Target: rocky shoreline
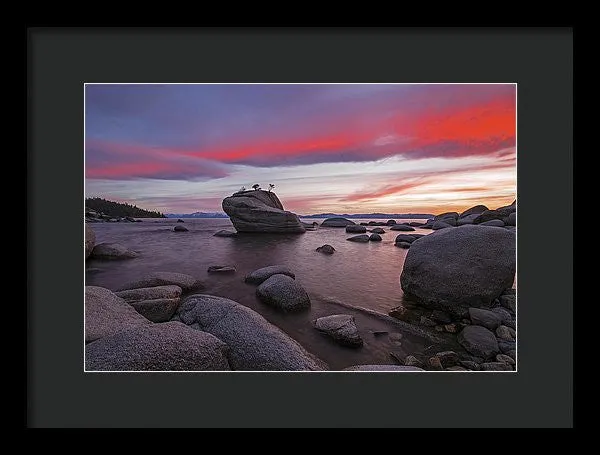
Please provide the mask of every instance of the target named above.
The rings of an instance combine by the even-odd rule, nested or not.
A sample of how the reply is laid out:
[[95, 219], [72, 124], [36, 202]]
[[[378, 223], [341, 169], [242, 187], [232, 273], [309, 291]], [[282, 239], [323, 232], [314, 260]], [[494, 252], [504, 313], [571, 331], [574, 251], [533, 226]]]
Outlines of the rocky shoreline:
[[[351, 308], [368, 315], [397, 321], [397, 329], [380, 330], [368, 336], [401, 347], [403, 333], [421, 334], [439, 342], [417, 352], [391, 348], [389, 364], [358, 364], [342, 369], [346, 371], [516, 371], [516, 294], [514, 290], [516, 202], [492, 211], [483, 206], [476, 206], [462, 213], [444, 213], [424, 223], [398, 223], [394, 220], [358, 224], [343, 218], [329, 219], [309, 229], [340, 228], [351, 235], [347, 240], [367, 243], [380, 241], [386, 230], [407, 231], [397, 236], [393, 245], [407, 250], [404, 268], [399, 273], [399, 283], [405, 295], [402, 305], [383, 315], [367, 309]], [[254, 310], [228, 298], [202, 293], [205, 285], [193, 276], [170, 272], [156, 272], [114, 290], [86, 285], [85, 306], [85, 371], [230, 371], [330, 371], [328, 365]], [[237, 232], [219, 231], [214, 236], [235, 238], [241, 233], [304, 233], [308, 228], [291, 212], [286, 211], [274, 193], [259, 190], [234, 194], [223, 201]], [[311, 306], [311, 297], [288, 266], [272, 265], [254, 271], [244, 277], [260, 302], [284, 314], [308, 311]], [[353, 315], [331, 309], [333, 313], [313, 319], [311, 328], [342, 349], [360, 350], [367, 334]], [[85, 257], [103, 260], [123, 259], [134, 260], [138, 254], [122, 245], [111, 243], [95, 244], [95, 231], [86, 223]], [[210, 273], [237, 273], [234, 265], [209, 266]], [[315, 254], [335, 255], [335, 248], [326, 244], [316, 249]], [[415, 227], [434, 230], [430, 235], [411, 233]]]

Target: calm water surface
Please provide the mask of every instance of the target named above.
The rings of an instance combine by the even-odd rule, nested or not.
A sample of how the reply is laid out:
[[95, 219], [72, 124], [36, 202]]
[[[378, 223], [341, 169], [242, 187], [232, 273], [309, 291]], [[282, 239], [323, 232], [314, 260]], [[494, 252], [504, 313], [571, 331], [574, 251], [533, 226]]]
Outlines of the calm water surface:
[[[174, 232], [173, 227], [178, 224], [175, 219], [145, 219], [140, 223], [94, 223], [90, 225], [96, 234], [96, 243], [117, 242], [139, 253], [139, 257], [130, 260], [116, 261], [88, 260], [86, 266], [86, 285], [100, 286], [114, 290], [153, 271], [164, 271], [186, 273], [201, 279], [207, 286], [203, 293], [227, 297], [252, 308], [293, 337], [309, 350], [327, 361], [333, 369], [364, 363], [395, 363], [389, 353], [394, 351], [404, 355], [423, 350], [427, 341], [403, 332], [397, 326], [336, 304], [342, 302], [384, 313], [401, 304], [402, 298], [399, 277], [408, 251], [394, 246], [394, 237], [403, 232], [386, 230], [382, 242], [356, 243], [345, 240], [354, 234], [347, 234], [344, 228], [320, 227], [316, 230], [297, 235], [249, 234], [231, 238], [213, 237], [214, 233], [222, 229], [234, 230], [229, 218], [219, 219], [185, 219], [186, 232]], [[310, 311], [294, 314], [286, 314], [261, 303], [255, 296], [255, 286], [243, 283], [243, 276], [258, 268], [277, 264], [287, 265], [295, 272], [297, 281], [309, 292], [312, 305]], [[316, 331], [311, 322], [318, 317], [338, 313], [353, 314], [365, 343], [361, 349], [343, 348]], [[238, 269], [236, 274], [207, 274], [207, 268], [212, 265], [233, 265]], [[403, 337], [399, 343], [390, 339], [387, 335], [376, 336], [371, 332], [379, 330], [402, 333]], [[332, 256], [319, 253], [314, 250], [324, 244], [330, 244], [337, 250]], [[415, 233], [430, 234], [432, 230], [421, 230], [417, 228]], [[321, 223], [323, 219], [307, 219], [303, 221]], [[357, 224], [362, 221], [387, 221], [383, 220], [352, 220]], [[424, 220], [396, 220], [400, 222]]]

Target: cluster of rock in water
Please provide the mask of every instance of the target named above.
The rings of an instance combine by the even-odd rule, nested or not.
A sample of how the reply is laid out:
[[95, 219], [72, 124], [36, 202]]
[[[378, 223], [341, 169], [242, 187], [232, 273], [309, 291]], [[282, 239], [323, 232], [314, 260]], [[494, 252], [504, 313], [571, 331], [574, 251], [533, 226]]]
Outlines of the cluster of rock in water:
[[[394, 318], [423, 329], [454, 337], [463, 350], [432, 353], [418, 352], [395, 359], [398, 365], [357, 365], [344, 369], [351, 371], [513, 371], [516, 365], [516, 296], [513, 287], [516, 264], [515, 243], [516, 201], [512, 205], [492, 210], [480, 205], [459, 214], [455, 212], [444, 213], [424, 223], [369, 222], [357, 224], [344, 218], [329, 218], [320, 227], [344, 228], [346, 233], [359, 234], [346, 239], [355, 242], [381, 241], [386, 227], [391, 231], [414, 231], [416, 227], [438, 231], [429, 235], [400, 233], [393, 244], [408, 250], [399, 281], [405, 297], [403, 305], [389, 312]], [[226, 298], [200, 293], [203, 284], [189, 275], [163, 272], [155, 273], [115, 291], [93, 286], [86, 287], [86, 370], [328, 370], [326, 364], [252, 309]], [[235, 237], [240, 232], [300, 233], [314, 228], [314, 224], [302, 223], [295, 214], [286, 211], [274, 193], [259, 190], [237, 193], [222, 202], [237, 232], [221, 231], [213, 234], [218, 237]], [[245, 283], [256, 285], [256, 296], [262, 302], [285, 312], [303, 311], [310, 307], [310, 297], [289, 268], [277, 265], [258, 269], [244, 278]], [[364, 346], [360, 331], [352, 314], [333, 314], [313, 320], [313, 327], [343, 346], [357, 348]], [[106, 243], [96, 245], [94, 232], [86, 225], [85, 252], [87, 257], [102, 259], [129, 259], [138, 254], [118, 244]], [[236, 273], [235, 266], [210, 266], [208, 273]], [[332, 254], [337, 250], [329, 244], [316, 249], [319, 253]], [[179, 225], [174, 230], [188, 230]]]

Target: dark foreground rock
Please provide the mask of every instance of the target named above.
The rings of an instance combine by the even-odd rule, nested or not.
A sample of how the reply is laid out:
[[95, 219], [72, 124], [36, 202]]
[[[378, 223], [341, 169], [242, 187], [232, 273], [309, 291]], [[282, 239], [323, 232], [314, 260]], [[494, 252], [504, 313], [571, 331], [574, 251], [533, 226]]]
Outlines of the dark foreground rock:
[[306, 230], [296, 214], [285, 210], [281, 202], [275, 193], [261, 190], [250, 190], [236, 193], [222, 201], [222, 207], [224, 211], [229, 217], [235, 228], [239, 232], [291, 233], [304, 233]]
[[86, 286], [85, 291], [85, 342], [88, 343], [98, 339], [112, 335], [121, 330], [142, 325], [150, 324], [151, 322], [140, 314], [131, 306], [108, 289], [94, 286]]
[[149, 320], [157, 323], [169, 321], [177, 309], [180, 303], [180, 298], [174, 298], [172, 299], [160, 299], [146, 300], [131, 302], [130, 305], [134, 307], [136, 311]]
[[272, 265], [274, 266], [269, 266], [258, 269], [247, 275], [244, 279], [245, 283], [258, 284], [263, 282], [272, 276], [278, 274], [286, 275], [292, 278], [295, 278], [295, 275], [288, 267], [280, 265]]
[[345, 227], [345, 231], [348, 233], [365, 233], [367, 230], [365, 226], [357, 225], [349, 225]]
[[504, 222], [502, 220], [494, 219], [495, 220], [491, 220], [484, 222], [480, 223], [481, 226], [503, 227], [505, 226]]
[[92, 228], [87, 224], [85, 224], [85, 254], [86, 260], [90, 255], [95, 245], [96, 237], [94, 232]]
[[167, 285], [165, 286], [159, 286], [144, 288], [140, 288], [121, 291], [116, 292], [115, 294], [129, 303], [138, 301], [160, 299], [179, 299], [183, 290], [179, 286], [171, 285]]
[[438, 230], [453, 227], [453, 225], [445, 221], [441, 220], [436, 220], [432, 225], [432, 229], [434, 230]]
[[332, 254], [335, 252], [335, 248], [332, 246], [328, 244], [324, 244], [326, 245], [321, 246], [316, 249], [317, 252], [320, 252], [326, 254]]
[[272, 276], [260, 284], [256, 290], [257, 297], [264, 303], [286, 311], [298, 311], [306, 309], [310, 307], [310, 299], [305, 289], [292, 278], [286, 275], [277, 274]]
[[477, 205], [475, 206], [470, 208], [466, 210], [459, 215], [459, 218], [463, 218], [467, 216], [474, 215], [478, 215], [484, 212], [490, 210], [484, 205]]
[[362, 234], [360, 235], [354, 236], [346, 239], [346, 240], [354, 242], [365, 243], [369, 241], [370, 236], [366, 234]]
[[376, 233], [374, 233], [369, 236], [369, 241], [382, 241], [382, 237], [378, 234]]
[[399, 241], [401, 242], [395, 242], [395, 246], [405, 249], [406, 249], [410, 248], [411, 244], [411, 243], [403, 241]]
[[485, 363], [482, 363], [480, 368], [484, 371], [512, 371], [513, 369], [511, 365], [503, 362], [489, 362]]
[[203, 285], [201, 281], [190, 275], [180, 273], [166, 272], [154, 272], [145, 276], [141, 279], [127, 284], [117, 289], [119, 291], [143, 288], [159, 286], [172, 285], [179, 286], [183, 292], [188, 292], [202, 289]]
[[321, 223], [321, 227], [345, 227], [349, 225], [354, 225], [356, 224], [352, 221], [345, 218], [339, 217], [332, 217], [334, 218], [329, 218], [325, 220]]
[[101, 243], [95, 246], [92, 251], [90, 256], [95, 259], [110, 260], [118, 260], [136, 258], [139, 254], [135, 252], [118, 243], [106, 243]]
[[233, 237], [237, 236], [237, 233], [232, 231], [226, 230], [221, 230], [212, 235], [218, 237]]
[[458, 341], [468, 352], [476, 356], [486, 359], [492, 358], [499, 353], [499, 347], [496, 338], [492, 332], [484, 327], [471, 325], [466, 327], [458, 334]]
[[469, 307], [489, 307], [503, 290], [512, 286], [516, 269], [515, 234], [502, 228], [475, 226], [468, 225], [450, 229], [445, 229], [424, 237], [413, 243], [407, 254], [400, 280], [403, 291], [413, 300], [423, 305], [445, 310], [460, 316], [464, 315]]
[[327, 368], [326, 364], [308, 352], [298, 343], [278, 328], [251, 309], [234, 301], [225, 298], [208, 295], [197, 294], [188, 297], [183, 301], [178, 311], [178, 316], [183, 323], [215, 335], [229, 346], [229, 352], [228, 356], [231, 367], [235, 370], [259, 371], [312, 370], [322, 370]]
[[101, 370], [110, 371], [200, 371], [213, 370], [222, 371], [231, 369], [227, 359], [227, 345], [216, 337], [208, 333], [194, 330], [179, 322], [168, 322], [129, 328], [86, 345], [85, 352], [86, 370], [91, 371]]
[[336, 314], [319, 318], [314, 321], [314, 325], [316, 329], [328, 335], [340, 344], [351, 347], [359, 347], [363, 345], [363, 341], [359, 333], [353, 315]]
[[476, 308], [469, 308], [469, 314], [472, 324], [482, 326], [490, 330], [496, 330], [502, 322], [502, 317], [497, 313], [489, 310]]
[[401, 371], [406, 372], [425, 371], [424, 369], [417, 367], [413, 366], [399, 365], [357, 365], [345, 368], [344, 367], [343, 371], [375, 371], [384, 372], [391, 371], [396, 372]]

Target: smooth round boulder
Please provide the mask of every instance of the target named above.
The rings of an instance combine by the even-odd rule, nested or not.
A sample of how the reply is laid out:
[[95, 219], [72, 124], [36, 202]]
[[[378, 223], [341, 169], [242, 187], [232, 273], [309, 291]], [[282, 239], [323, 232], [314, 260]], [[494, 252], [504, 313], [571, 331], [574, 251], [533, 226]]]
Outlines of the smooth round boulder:
[[472, 355], [486, 359], [492, 358], [500, 352], [499, 346], [494, 333], [482, 326], [468, 325], [458, 334], [458, 342]]
[[152, 324], [149, 320], [136, 311], [133, 307], [108, 289], [95, 286], [85, 286], [85, 342], [88, 343], [114, 334], [124, 329], [134, 327], [141, 325]]
[[452, 225], [447, 222], [443, 220], [438, 220], [433, 223], [431, 228], [434, 230], [438, 230], [452, 227], [454, 226]]
[[499, 297], [499, 301], [502, 307], [506, 308], [507, 309], [514, 314], [516, 313], [516, 295], [512, 294], [504, 294]]
[[470, 224], [474, 224], [474, 220], [477, 218], [478, 214], [470, 214], [457, 220], [456, 225], [459, 226]]
[[91, 227], [86, 223], [85, 226], [85, 240], [84, 244], [85, 248], [85, 258], [87, 259], [90, 255], [95, 245], [96, 238], [95, 233]]
[[91, 253], [90, 257], [94, 259], [109, 260], [121, 260], [135, 258], [139, 254], [131, 250], [120, 244], [116, 243], [105, 242], [95, 245]]
[[243, 280], [247, 283], [256, 284], [260, 284], [272, 276], [277, 274], [286, 275], [294, 279], [295, 275], [287, 266], [279, 265], [273, 265], [258, 269], [247, 275]]
[[516, 268], [516, 255], [515, 234], [502, 228], [468, 225], [450, 229], [444, 229], [423, 237], [412, 243], [405, 260], [400, 279], [401, 287], [407, 296], [420, 304], [438, 309], [443, 309], [460, 316], [466, 314], [469, 307], [489, 307], [502, 292], [513, 285]]
[[345, 231], [348, 233], [365, 233], [367, 230], [365, 226], [357, 225], [349, 225], [345, 227]]
[[378, 234], [376, 233], [374, 233], [369, 236], [369, 241], [382, 241], [382, 237]]
[[259, 285], [256, 290], [256, 295], [262, 302], [285, 311], [301, 311], [309, 308], [311, 303], [309, 295], [303, 287], [292, 278], [286, 275], [277, 274], [270, 277]]
[[386, 224], [387, 226], [391, 226], [397, 224], [396, 220], [390, 219], [391, 220], [387, 220]]
[[412, 242], [401, 241], [399, 242], [395, 242], [395, 246], [399, 247], [403, 249], [407, 249], [410, 248]]
[[326, 244], [317, 248], [316, 251], [319, 252], [330, 255], [334, 253], [335, 252], [335, 248], [332, 246], [328, 244]]
[[173, 228], [174, 232], [186, 232], [190, 230], [184, 226], [178, 225]]
[[190, 275], [179, 273], [158, 271], [160, 272], [153, 272], [146, 275], [141, 279], [127, 284], [117, 289], [119, 291], [143, 288], [171, 285], [179, 286], [183, 292], [187, 292], [202, 289], [203, 285], [201, 281]]
[[364, 243], [368, 242], [370, 237], [366, 234], [361, 234], [363, 235], [359, 235], [348, 238], [346, 240], [354, 242]]
[[416, 237], [414, 235], [408, 234], [400, 234], [395, 238], [395, 242], [397, 243], [400, 242], [404, 242], [411, 243], [416, 240]]
[[397, 365], [377, 365], [367, 364], [365, 365], [357, 365], [349, 367], [343, 369], [343, 371], [350, 371], [359, 372], [364, 371], [369, 372], [411, 372], [426, 371], [423, 369], [415, 366]]
[[403, 224], [396, 224], [392, 226], [391, 225], [390, 230], [395, 231], [415, 231], [415, 229], [414, 227]]
[[87, 344], [85, 348], [85, 359], [86, 371], [227, 371], [231, 369], [227, 358], [228, 346], [216, 337], [208, 333], [194, 330], [179, 322], [166, 322], [158, 324], [152, 324], [124, 329], [115, 334]]
[[512, 212], [514, 213], [509, 214], [507, 218], [506, 219], [505, 224], [508, 226], [516, 226], [516, 220], [517, 216], [516, 212]]
[[386, 231], [383, 229], [378, 227], [371, 230], [371, 233], [378, 234], [384, 234]]
[[224, 342], [229, 346], [228, 359], [233, 370], [256, 371], [283, 371], [322, 370], [327, 369], [327, 365], [321, 360], [304, 349], [300, 344], [255, 311], [237, 302], [222, 297], [200, 294], [196, 294], [185, 298], [178, 310], [177, 315], [182, 322], [188, 325], [212, 334]]
[[356, 224], [352, 221], [345, 218], [339, 217], [335, 217], [331, 218], [327, 218], [321, 223], [321, 227], [345, 227], [349, 225], [354, 225]]
[[359, 347], [363, 345], [363, 341], [356, 326], [354, 316], [342, 314], [337, 314], [319, 318], [314, 321], [314, 327], [321, 332], [324, 333], [340, 344], [345, 346], [354, 347]]

